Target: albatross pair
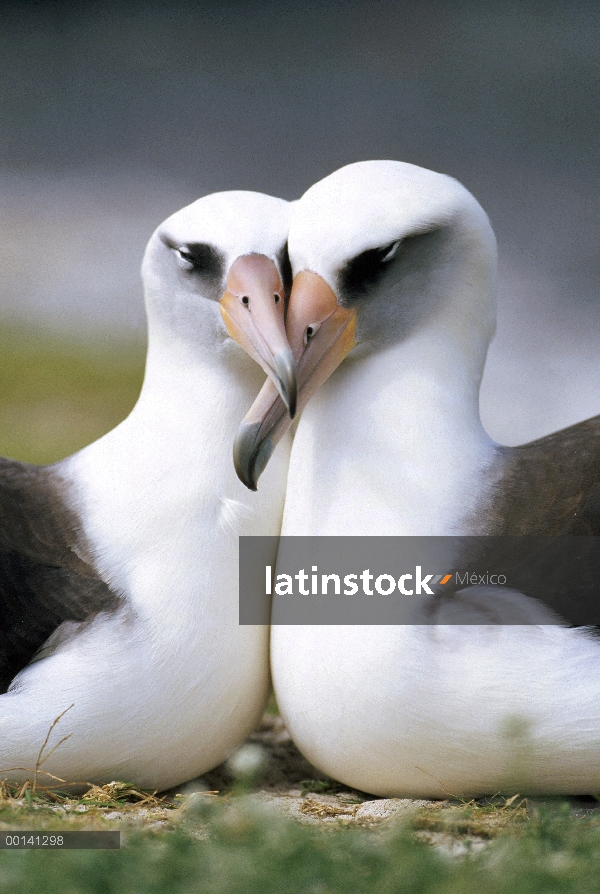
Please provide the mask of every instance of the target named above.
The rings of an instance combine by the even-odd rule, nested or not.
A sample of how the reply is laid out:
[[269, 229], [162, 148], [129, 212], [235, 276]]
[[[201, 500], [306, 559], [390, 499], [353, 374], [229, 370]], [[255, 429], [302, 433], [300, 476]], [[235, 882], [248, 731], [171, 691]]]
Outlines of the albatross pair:
[[[287, 244], [294, 277], [286, 327], [298, 367], [298, 407], [305, 407], [295, 434], [289, 467], [282, 535], [515, 535], [600, 534], [600, 416], [521, 448], [503, 448], [490, 440], [479, 419], [478, 394], [488, 346], [495, 327], [496, 244], [487, 216], [468, 191], [451, 178], [402, 163], [383, 161], [349, 165], [313, 186], [294, 207]], [[297, 745], [317, 767], [347, 784], [380, 795], [478, 795], [517, 785], [521, 791], [588, 793], [600, 787], [600, 641], [584, 630], [553, 626], [273, 626], [271, 636], [272, 675], [280, 710]], [[250, 487], [291, 420], [269, 380], [241, 427], [236, 446], [237, 469]], [[523, 598], [524, 618], [540, 616]]]
[[[9, 690], [0, 696], [0, 771], [19, 779], [33, 767], [52, 720], [71, 705], [48, 741], [49, 749], [67, 735], [42, 768], [67, 780], [126, 778], [161, 789], [213, 767], [246, 736], [264, 706], [268, 679], [266, 630], [237, 626], [237, 534], [279, 534], [285, 494], [284, 534], [433, 534], [598, 531], [599, 419], [510, 452], [488, 440], [476, 410], [479, 382], [494, 324], [495, 243], [487, 218], [470, 194], [452, 179], [396, 162], [370, 162], [343, 169], [312, 188], [295, 206], [268, 197], [234, 193], [208, 197], [163, 223], [150, 242], [143, 265], [150, 336], [146, 374], [138, 405], [121, 426], [75, 456], [44, 471], [5, 461], [0, 478], [4, 616], [2, 673]], [[598, 788], [600, 744], [599, 646], [582, 631], [550, 627], [491, 628], [296, 628], [273, 628], [271, 657], [279, 705], [299, 746], [315, 764], [343, 781], [378, 794], [474, 794], [497, 789], [517, 767], [528, 790], [587, 791]], [[288, 449], [273, 446], [285, 437], [296, 400], [293, 364], [282, 331], [287, 229], [295, 282], [286, 326], [298, 369], [298, 407], [306, 407], [295, 437], [286, 485]], [[229, 449], [241, 417], [261, 384], [259, 371], [232, 338], [271, 375], [241, 429], [234, 453], [239, 475], [253, 489], [265, 469], [259, 494], [248, 495], [233, 475]]]
[[252, 193], [236, 192], [207, 196], [165, 221], [151, 237], [142, 266], [150, 337], [143, 388], [131, 415], [113, 431], [68, 459], [44, 469], [2, 459], [0, 475], [0, 779], [30, 779], [52, 723], [62, 713], [40, 758], [38, 783], [126, 780], [161, 790], [203, 773], [223, 760], [251, 732], [265, 706], [269, 685], [267, 628], [238, 626], [237, 558], [239, 534], [279, 534], [289, 451], [274, 457], [259, 494], [250, 494], [235, 476], [230, 450], [240, 421], [265, 380], [256, 360], [273, 375], [292, 410], [295, 399], [293, 364], [284, 329], [286, 244], [291, 206], [285, 201]]

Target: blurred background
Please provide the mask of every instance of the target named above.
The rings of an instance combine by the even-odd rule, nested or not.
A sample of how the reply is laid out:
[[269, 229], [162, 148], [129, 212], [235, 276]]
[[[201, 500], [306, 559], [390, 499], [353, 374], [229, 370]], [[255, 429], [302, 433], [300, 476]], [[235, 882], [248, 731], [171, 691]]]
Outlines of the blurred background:
[[52, 461], [84, 445], [123, 418], [135, 401], [143, 369], [145, 327], [139, 269], [145, 244], [155, 227], [169, 214], [205, 193], [225, 189], [254, 189], [291, 199], [344, 163], [370, 158], [396, 158], [450, 174], [461, 180], [483, 204], [497, 233], [500, 253], [499, 321], [482, 388], [482, 417], [492, 437], [514, 445], [600, 412], [600, 221], [599, 217], [600, 23], [596, 2], [394, 2], [390, 0], [223, 2], [23, 2], [3, 3], [0, 23], [0, 453], [36, 462]]

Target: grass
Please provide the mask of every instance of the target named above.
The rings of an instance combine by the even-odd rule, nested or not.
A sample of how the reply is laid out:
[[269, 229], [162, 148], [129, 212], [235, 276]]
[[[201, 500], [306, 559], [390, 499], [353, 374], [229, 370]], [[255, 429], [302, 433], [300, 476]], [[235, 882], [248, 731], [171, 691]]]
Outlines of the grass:
[[[0, 805], [0, 825], [13, 828], [121, 828], [123, 845], [120, 851], [0, 851], [0, 890], [4, 894], [42, 890], [50, 894], [61, 892], [206, 892], [210, 894], [271, 894], [328, 894], [332, 892], [357, 892], [443, 894], [484, 891], [488, 894], [536, 894], [540, 892], [592, 892], [600, 889], [600, 829], [597, 820], [572, 818], [567, 804], [541, 808], [532, 818], [513, 805], [496, 805], [496, 810], [505, 816], [485, 848], [455, 859], [421, 842], [423, 810], [393, 830], [350, 828], [341, 823], [320, 827], [307, 827], [268, 812], [245, 798], [229, 795], [222, 797], [195, 797], [191, 806], [172, 807], [160, 829], [148, 813], [143, 824], [132, 819], [111, 820], [114, 804], [88, 806], [84, 816], [75, 801], [57, 817], [56, 806], [43, 805], [40, 800]], [[460, 838], [467, 814], [472, 818], [477, 805], [452, 805], [454, 823], [445, 817], [446, 836]], [[491, 815], [495, 805], [481, 808]]]
[[89, 342], [71, 342], [60, 338], [22, 329], [0, 327], [0, 455], [38, 464], [50, 463], [70, 454], [96, 439], [119, 423], [129, 413], [137, 398], [142, 382], [145, 351], [143, 344], [119, 341], [105, 336]]

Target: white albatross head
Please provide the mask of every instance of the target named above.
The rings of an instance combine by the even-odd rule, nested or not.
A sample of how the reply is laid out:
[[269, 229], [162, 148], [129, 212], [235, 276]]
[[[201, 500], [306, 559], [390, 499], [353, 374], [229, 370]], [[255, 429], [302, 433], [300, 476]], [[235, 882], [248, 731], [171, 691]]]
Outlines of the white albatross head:
[[[430, 347], [444, 343], [464, 363], [469, 379], [479, 386], [489, 342], [495, 330], [496, 241], [487, 217], [475, 199], [456, 179], [397, 161], [369, 161], [348, 165], [312, 186], [294, 206], [288, 240], [289, 254], [294, 279], [285, 327], [297, 366], [299, 411], [351, 351], [356, 359], [401, 344], [418, 335]], [[234, 449], [236, 471], [245, 485], [254, 490], [272, 450], [292, 423], [273, 386], [267, 382], [243, 422]]]
[[296, 404], [296, 380], [295, 365], [285, 331], [285, 306], [291, 278], [286, 244], [292, 207], [290, 202], [262, 194], [244, 191], [231, 191], [207, 195], [169, 217], [155, 231], [147, 246], [142, 266], [150, 340], [160, 332], [162, 338], [178, 339], [202, 352], [226, 349], [231, 337], [272, 377], [281, 398], [293, 416]]

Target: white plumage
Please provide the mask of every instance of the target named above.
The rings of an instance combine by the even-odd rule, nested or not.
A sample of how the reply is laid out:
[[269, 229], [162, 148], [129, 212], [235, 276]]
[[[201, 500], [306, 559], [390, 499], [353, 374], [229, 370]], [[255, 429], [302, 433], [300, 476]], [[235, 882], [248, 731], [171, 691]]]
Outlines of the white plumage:
[[[492, 443], [480, 423], [477, 394], [495, 318], [496, 247], [487, 216], [466, 189], [450, 178], [406, 164], [381, 161], [349, 165], [312, 187], [295, 206], [288, 247], [295, 277], [287, 330], [298, 364], [299, 408], [307, 404], [296, 430], [290, 463], [282, 535], [455, 535], [497, 533], [578, 533], [577, 525], [588, 524], [588, 533], [599, 532], [594, 497], [600, 482], [599, 419], [513, 452]], [[600, 786], [600, 642], [583, 629], [532, 626], [273, 626], [271, 638], [272, 675], [279, 707], [297, 745], [317, 767], [347, 784], [382, 796], [471, 796], [503, 790], [537, 792], [592, 792]], [[548, 462], [545, 485], [530, 477], [532, 460]], [[522, 494], [521, 510], [513, 518], [514, 501], [503, 498], [509, 485]], [[267, 393], [277, 407], [276, 393], [268, 383], [257, 405], [264, 411]], [[547, 489], [556, 488], [556, 500], [545, 502]], [[568, 470], [575, 455], [573, 481]], [[350, 350], [342, 365], [326, 378]]]
[[[250, 494], [235, 477], [231, 452], [238, 423], [264, 381], [264, 374], [227, 332], [239, 324], [266, 366], [273, 364], [286, 375], [281, 268], [291, 205], [281, 200], [253, 193], [232, 192], [207, 196], [164, 221], [150, 240], [144, 259], [143, 274], [149, 326], [149, 345], [143, 389], [130, 416], [106, 436], [47, 471], [54, 493], [76, 528], [69, 549], [81, 570], [117, 599], [108, 611], [92, 611], [84, 622], [66, 620], [42, 650], [42, 657], [22, 669], [0, 701], [0, 776], [11, 780], [29, 775], [52, 721], [73, 704], [54, 729], [47, 750], [68, 735], [41, 768], [69, 782], [124, 780], [162, 790], [202, 773], [218, 764], [247, 737], [263, 711], [269, 688], [267, 628], [238, 626], [238, 534], [279, 534], [288, 450], [275, 457], [260, 494]], [[27, 468], [13, 466], [7, 472], [28, 475]], [[18, 492], [27, 500], [26, 485]]]

